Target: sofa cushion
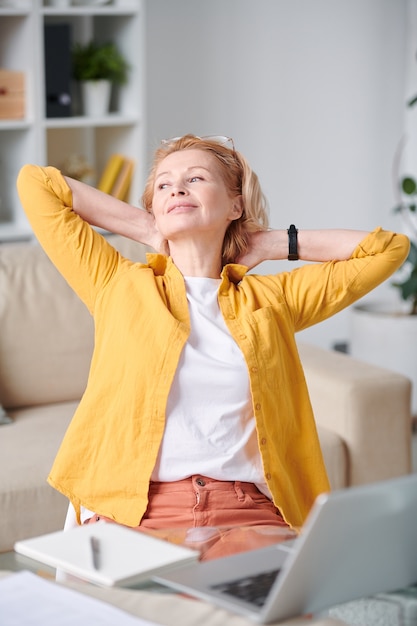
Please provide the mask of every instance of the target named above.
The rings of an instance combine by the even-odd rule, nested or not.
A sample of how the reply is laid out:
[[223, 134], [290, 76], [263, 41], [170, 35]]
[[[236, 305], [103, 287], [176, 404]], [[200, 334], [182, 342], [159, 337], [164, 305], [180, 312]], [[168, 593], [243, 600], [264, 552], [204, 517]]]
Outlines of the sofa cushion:
[[332, 489], [338, 489], [348, 486], [348, 450], [346, 444], [339, 435], [319, 425], [317, 428], [323, 456]]
[[46, 479], [65, 431], [77, 406], [76, 402], [51, 404], [47, 406], [11, 411], [12, 423], [2, 426], [0, 437], [0, 512], [0, 552], [12, 549], [15, 541], [53, 531], [63, 527], [68, 504], [67, 499], [48, 485]]
[[[0, 401], [6, 409], [50, 403], [79, 400], [85, 388], [93, 347], [94, 328], [92, 319], [86, 308], [55, 268], [38, 244], [31, 245], [23, 244], [5, 245], [0, 247]], [[145, 261], [148, 248], [123, 237], [109, 236], [109, 241], [127, 257], [135, 261]]]
[[86, 308], [63, 279], [38, 245], [18, 245], [1, 246], [0, 254], [0, 400], [6, 409], [48, 403], [77, 400], [81, 397], [86, 383], [93, 344], [93, 322]]

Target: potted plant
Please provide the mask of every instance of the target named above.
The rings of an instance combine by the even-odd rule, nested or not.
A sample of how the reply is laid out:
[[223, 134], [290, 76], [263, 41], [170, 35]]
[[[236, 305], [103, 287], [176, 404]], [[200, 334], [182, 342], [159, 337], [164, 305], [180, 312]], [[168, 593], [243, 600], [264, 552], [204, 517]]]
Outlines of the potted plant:
[[102, 115], [107, 113], [110, 105], [112, 84], [122, 84], [126, 82], [129, 65], [114, 43], [110, 42], [102, 44], [94, 41], [85, 44], [76, 43], [72, 51], [72, 64], [73, 78], [81, 84], [84, 112], [88, 115]]
[[[400, 163], [403, 150], [402, 143], [394, 160], [394, 175], [395, 191], [397, 202], [394, 211], [401, 216], [410, 240], [410, 250], [409, 255], [397, 274], [399, 278], [391, 284], [399, 290], [400, 303], [374, 302], [359, 304], [352, 308], [350, 353], [353, 357], [379, 365], [406, 375], [412, 382], [412, 400], [411, 407], [414, 418], [414, 426], [417, 426], [417, 179], [409, 175], [400, 175]], [[417, 102], [416, 96], [407, 105], [414, 106]]]

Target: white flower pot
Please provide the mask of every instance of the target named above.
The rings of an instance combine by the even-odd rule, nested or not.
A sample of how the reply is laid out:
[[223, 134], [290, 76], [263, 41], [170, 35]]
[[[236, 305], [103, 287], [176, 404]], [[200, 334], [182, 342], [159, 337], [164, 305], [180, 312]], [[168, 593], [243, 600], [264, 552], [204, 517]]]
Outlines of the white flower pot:
[[351, 313], [351, 330], [350, 353], [352, 357], [395, 371], [408, 377], [412, 382], [412, 414], [417, 416], [417, 316], [408, 314], [389, 304], [377, 303], [353, 306]]
[[112, 85], [110, 81], [106, 80], [99, 80], [95, 81], [81, 81], [81, 90], [84, 115], [95, 117], [99, 117], [107, 115], [109, 111]]

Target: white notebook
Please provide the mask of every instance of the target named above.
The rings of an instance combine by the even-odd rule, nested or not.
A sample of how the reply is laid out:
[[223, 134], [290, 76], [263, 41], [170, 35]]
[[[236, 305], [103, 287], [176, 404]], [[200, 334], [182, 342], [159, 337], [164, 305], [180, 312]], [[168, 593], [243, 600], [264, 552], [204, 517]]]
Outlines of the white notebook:
[[93, 583], [103, 586], [127, 586], [136, 584], [149, 578], [156, 573], [160, 574], [170, 569], [198, 560], [199, 552], [149, 535], [144, 532], [133, 530], [123, 526], [102, 521], [95, 524], [85, 525], [66, 531], [60, 531], [16, 542], [14, 548], [16, 552]]

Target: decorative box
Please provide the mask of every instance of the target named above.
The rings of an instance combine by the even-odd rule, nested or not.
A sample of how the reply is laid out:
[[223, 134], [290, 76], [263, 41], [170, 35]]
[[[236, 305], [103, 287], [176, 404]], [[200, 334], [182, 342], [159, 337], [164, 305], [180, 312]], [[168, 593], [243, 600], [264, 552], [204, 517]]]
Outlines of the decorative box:
[[4, 70], [6, 69], [0, 69], [0, 119], [22, 119], [25, 115], [25, 78], [23, 72]]

